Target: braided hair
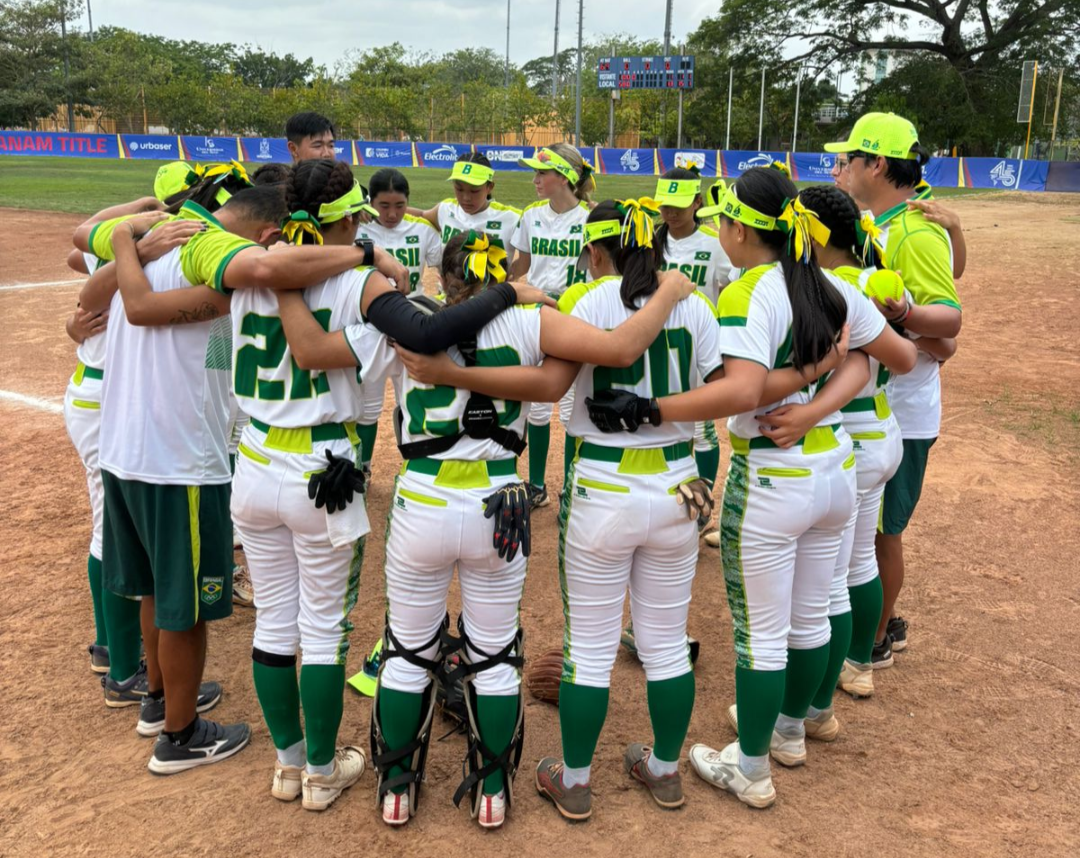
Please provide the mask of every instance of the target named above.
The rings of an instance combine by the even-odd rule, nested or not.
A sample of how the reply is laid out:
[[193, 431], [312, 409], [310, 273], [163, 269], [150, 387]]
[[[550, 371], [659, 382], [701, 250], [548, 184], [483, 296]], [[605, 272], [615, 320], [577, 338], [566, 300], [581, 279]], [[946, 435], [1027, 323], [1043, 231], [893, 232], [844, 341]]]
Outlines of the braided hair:
[[[779, 229], [762, 230], [747, 226], [755, 231], [764, 245], [778, 252], [792, 310], [792, 364], [798, 370], [818, 362], [828, 354], [847, 319], [846, 300], [824, 274], [811, 254], [809, 259], [796, 259], [787, 234]], [[798, 197], [798, 191], [792, 180], [777, 169], [758, 167], [743, 173], [737, 181], [736, 190], [739, 200], [766, 216], [777, 217], [782, 214], [788, 202]], [[803, 201], [807, 208], [813, 208], [804, 196]]]
[[[659, 287], [658, 273], [663, 261], [662, 245], [653, 237], [653, 247], [624, 243], [621, 234], [593, 241], [590, 246], [596, 246], [608, 255], [622, 279], [620, 294], [624, 306], [631, 310], [638, 310], [638, 300], [652, 295]], [[624, 211], [612, 200], [605, 200], [594, 208], [587, 219], [589, 223], [609, 220], [624, 221]]]
[[316, 218], [320, 206], [338, 199], [347, 194], [354, 184], [354, 178], [349, 165], [343, 162], [324, 159], [309, 159], [302, 161], [293, 168], [284, 186], [286, 202], [290, 213], [304, 211]]
[[862, 253], [856, 228], [859, 222], [860, 212], [853, 199], [846, 193], [834, 185], [816, 185], [805, 189], [800, 194], [800, 198], [805, 206], [816, 214], [818, 218], [830, 231], [829, 245], [837, 249], [849, 252], [858, 260]]

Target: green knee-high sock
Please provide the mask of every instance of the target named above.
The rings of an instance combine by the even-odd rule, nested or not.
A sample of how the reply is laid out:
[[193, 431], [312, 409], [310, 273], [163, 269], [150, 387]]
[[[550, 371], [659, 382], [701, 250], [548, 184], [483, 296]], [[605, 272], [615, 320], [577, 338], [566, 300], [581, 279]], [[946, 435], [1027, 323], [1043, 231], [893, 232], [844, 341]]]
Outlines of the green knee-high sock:
[[577, 451], [577, 439], [568, 433], [564, 437], [564, 482], [563, 480], [564, 491], [569, 482], [569, 474], [570, 468]]
[[356, 424], [357, 433], [360, 439], [361, 447], [362, 464], [366, 465], [370, 465], [377, 436], [378, 430], [378, 422], [371, 424]]
[[[509, 744], [513, 736], [518, 714], [519, 695], [506, 696], [477, 695], [477, 715], [481, 737], [485, 745], [496, 754], [501, 753]], [[483, 794], [494, 795], [504, 789], [504, 772], [500, 768], [484, 779]], [[492, 762], [487, 757], [485, 763]]]
[[850, 646], [852, 627], [852, 613], [848, 612], [837, 616], [830, 617], [831, 635], [829, 644], [827, 665], [823, 679], [810, 704], [815, 708], [821, 710], [829, 708], [832, 704], [834, 691]]
[[590, 766], [606, 716], [609, 698], [609, 689], [577, 685], [562, 681], [560, 688], [559, 711], [564, 763], [571, 768], [582, 768]]
[[666, 762], [678, 761], [689, 725], [695, 698], [695, 675], [691, 670], [681, 676], [666, 680], [647, 682], [647, 701], [654, 734], [653, 753], [657, 759]]
[[88, 555], [87, 569], [93, 607], [95, 630], [95, 646], [108, 647], [108, 638], [103, 603], [102, 561], [91, 554]]
[[302, 665], [300, 673], [300, 696], [304, 715], [307, 737], [307, 762], [312, 765], [327, 765], [334, 759], [338, 731], [342, 717], [345, 676], [345, 665]]
[[275, 748], [284, 750], [303, 740], [304, 736], [300, 718], [300, 696], [295, 664], [279, 666], [271, 666], [253, 661], [253, 676], [255, 688], [264, 719], [270, 732]]
[[[415, 738], [421, 725], [423, 694], [403, 692], [387, 688], [380, 685], [377, 694], [380, 723], [384, 740], [390, 750], [405, 746]], [[411, 763], [411, 756], [390, 768], [386, 777], [392, 778], [404, 773]], [[402, 794], [408, 789], [405, 785], [393, 789], [394, 794]]]
[[704, 451], [695, 451], [694, 455], [699, 475], [703, 479], [709, 480], [711, 484], [715, 484], [720, 462], [720, 451], [718, 447]]
[[871, 582], [848, 589], [852, 612], [852, 631], [848, 657], [854, 662], [861, 664], [870, 664], [873, 647], [883, 604], [883, 591], [880, 577], [875, 577]]
[[126, 598], [103, 588], [102, 599], [104, 617], [109, 648], [110, 664], [109, 676], [116, 682], [123, 682], [131, 678], [139, 668], [141, 649], [140, 601]]
[[768, 754], [773, 730], [784, 698], [785, 670], [765, 671], [736, 667], [736, 697], [739, 731], [739, 746], [746, 756], [763, 756]]
[[786, 673], [784, 697], [780, 712], [789, 717], [799, 719], [805, 718], [812, 700], [819, 689], [829, 661], [829, 643], [816, 648], [807, 650], [788, 649], [788, 663]]
[[236, 453], [229, 453], [229, 459], [230, 473], [235, 474]]
[[545, 486], [547, 457], [550, 444], [550, 423], [538, 427], [528, 423], [527, 430], [527, 442], [529, 450], [529, 482], [538, 486]]

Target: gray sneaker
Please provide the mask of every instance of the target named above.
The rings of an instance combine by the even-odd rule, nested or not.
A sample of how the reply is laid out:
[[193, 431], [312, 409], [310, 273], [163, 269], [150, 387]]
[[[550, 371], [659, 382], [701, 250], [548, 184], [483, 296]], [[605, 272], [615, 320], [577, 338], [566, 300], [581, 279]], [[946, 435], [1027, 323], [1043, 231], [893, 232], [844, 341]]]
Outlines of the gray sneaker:
[[544, 798], [552, 802], [562, 816], [571, 821], [582, 821], [591, 817], [591, 785], [578, 785], [568, 788], [564, 787], [562, 780], [564, 765], [562, 761], [549, 757], [541, 760], [536, 771], [535, 782], [538, 793]]
[[633, 743], [628, 746], [624, 756], [624, 770], [633, 778], [646, 786], [657, 804], [665, 809], [676, 809], [685, 804], [680, 773], [677, 771], [669, 775], [657, 777], [648, 770], [647, 761], [652, 753], [652, 747], [639, 743]]
[[110, 708], [122, 708], [141, 704], [148, 692], [146, 665], [142, 663], [133, 677], [124, 682], [117, 682], [108, 674], [102, 676], [101, 683], [104, 693], [105, 705]]
[[197, 718], [194, 733], [189, 741], [183, 744], [175, 744], [163, 733], [158, 736], [148, 767], [153, 774], [170, 775], [201, 766], [221, 762], [242, 750], [250, 740], [250, 726], [245, 723], [223, 725], [207, 719]]
[[90, 669], [96, 674], [107, 674], [110, 664], [108, 647], [93, 644], [87, 647], [90, 659]]
[[[138, 735], [150, 738], [158, 736], [164, 728], [165, 718], [165, 702], [164, 698], [155, 699], [147, 696], [141, 700], [139, 719], [136, 728]], [[200, 684], [199, 695], [196, 705], [196, 712], [201, 714], [212, 709], [220, 702], [222, 695], [222, 687], [219, 682], [207, 681]]]

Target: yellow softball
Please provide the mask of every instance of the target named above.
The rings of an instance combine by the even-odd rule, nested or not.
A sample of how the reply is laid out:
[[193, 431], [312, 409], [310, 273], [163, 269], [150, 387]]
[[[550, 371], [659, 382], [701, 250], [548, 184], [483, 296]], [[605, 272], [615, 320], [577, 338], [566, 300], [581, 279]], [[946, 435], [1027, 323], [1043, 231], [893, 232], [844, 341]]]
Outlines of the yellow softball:
[[868, 277], [865, 287], [866, 294], [883, 304], [890, 298], [895, 301], [900, 301], [904, 296], [904, 286], [902, 278], [897, 272], [887, 269], [882, 269], [874, 272]]

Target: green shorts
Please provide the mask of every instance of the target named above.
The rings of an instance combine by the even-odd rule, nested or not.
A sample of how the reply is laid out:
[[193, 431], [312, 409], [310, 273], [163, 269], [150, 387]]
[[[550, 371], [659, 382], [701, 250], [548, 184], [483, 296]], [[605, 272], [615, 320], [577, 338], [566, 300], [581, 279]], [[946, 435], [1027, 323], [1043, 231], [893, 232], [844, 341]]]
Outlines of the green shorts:
[[104, 499], [103, 554], [103, 584], [108, 590], [126, 596], [154, 596], [156, 627], [171, 631], [186, 631], [202, 620], [218, 620], [232, 615], [232, 577], [233, 557], [230, 509], [231, 484], [200, 486], [157, 485], [121, 479], [103, 470]]
[[920, 498], [928, 460], [929, 451], [937, 439], [904, 439], [902, 460], [896, 473], [885, 485], [878, 531], [888, 535], [899, 535], [905, 530], [914, 512]]

